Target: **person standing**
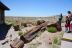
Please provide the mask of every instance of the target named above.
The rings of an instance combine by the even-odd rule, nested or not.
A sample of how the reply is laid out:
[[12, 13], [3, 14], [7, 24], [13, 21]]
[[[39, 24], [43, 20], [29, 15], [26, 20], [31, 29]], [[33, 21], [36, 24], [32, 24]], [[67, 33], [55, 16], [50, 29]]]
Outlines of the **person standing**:
[[59, 17], [59, 23], [61, 27], [61, 22], [63, 17], [62, 14], [62, 12]]
[[65, 27], [65, 32], [68, 32], [69, 30], [69, 20], [68, 16], [66, 16]]
[[57, 30], [60, 31], [62, 30], [61, 25], [62, 17], [63, 19], [62, 12], [58, 17], [57, 26]]
[[70, 24], [71, 20], [72, 22], [72, 15], [71, 11], [68, 11], [68, 15], [69, 21], [69, 32], [67, 33], [70, 33], [72, 29], [71, 25]]

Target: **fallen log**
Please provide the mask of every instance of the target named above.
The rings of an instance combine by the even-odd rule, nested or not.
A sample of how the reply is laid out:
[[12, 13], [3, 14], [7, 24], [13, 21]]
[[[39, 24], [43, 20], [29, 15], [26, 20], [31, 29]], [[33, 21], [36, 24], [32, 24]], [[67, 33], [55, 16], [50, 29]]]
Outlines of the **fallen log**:
[[10, 44], [11, 48], [22, 48], [23, 45], [30, 42], [31, 41], [37, 36], [38, 31], [42, 30], [40, 29], [44, 27], [44, 28], [47, 27], [47, 22], [46, 22], [44, 23], [43, 23], [35, 27], [29, 32], [24, 35], [20, 36], [20, 39], [16, 38], [18, 39], [16, 39]]
[[62, 30], [61, 25], [57, 22], [52, 24], [51, 24], [46, 27], [56, 27], [57, 31], [61, 31]]
[[37, 25], [39, 25], [45, 22], [44, 20], [38, 20], [37, 23]]
[[37, 34], [35, 34], [39, 32], [37, 31], [40, 31], [44, 26], [44, 28], [47, 27], [47, 22], [44, 23], [41, 23], [43, 24], [39, 25], [31, 30], [31, 32], [27, 33], [27, 34], [20, 37], [21, 40], [25, 41], [25, 43], [27, 43], [34, 39], [35, 38]]
[[17, 38], [15, 38], [10, 45], [11, 47], [12, 48], [23, 48], [24, 44], [25, 43], [21, 40]]
[[20, 29], [19, 25], [14, 25], [16, 26], [13, 26], [15, 31], [19, 31]]

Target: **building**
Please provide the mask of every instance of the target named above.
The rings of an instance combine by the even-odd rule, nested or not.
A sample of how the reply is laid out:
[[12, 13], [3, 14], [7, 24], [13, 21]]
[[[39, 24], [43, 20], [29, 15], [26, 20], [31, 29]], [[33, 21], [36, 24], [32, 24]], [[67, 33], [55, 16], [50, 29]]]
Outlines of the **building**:
[[0, 3], [0, 24], [6, 23], [5, 22], [5, 10], [9, 10], [10, 9], [1, 2]]

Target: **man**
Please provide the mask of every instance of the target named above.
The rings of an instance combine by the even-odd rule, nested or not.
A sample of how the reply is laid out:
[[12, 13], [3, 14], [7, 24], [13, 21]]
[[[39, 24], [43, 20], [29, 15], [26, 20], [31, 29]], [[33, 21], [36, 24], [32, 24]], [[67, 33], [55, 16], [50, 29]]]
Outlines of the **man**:
[[62, 30], [61, 25], [62, 17], [63, 19], [62, 13], [57, 17], [59, 17], [57, 23], [57, 30], [60, 31]]
[[63, 17], [62, 14], [62, 12], [59, 17], [60, 26], [61, 26], [61, 22]]

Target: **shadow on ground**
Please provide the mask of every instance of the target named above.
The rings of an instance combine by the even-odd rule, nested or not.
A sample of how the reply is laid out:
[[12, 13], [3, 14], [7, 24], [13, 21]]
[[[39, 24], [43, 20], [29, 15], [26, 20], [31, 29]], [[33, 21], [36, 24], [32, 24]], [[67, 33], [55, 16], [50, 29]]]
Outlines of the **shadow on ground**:
[[4, 40], [5, 39], [9, 29], [10, 29], [11, 25], [8, 25], [4, 23], [5, 24], [0, 24], [0, 40]]

